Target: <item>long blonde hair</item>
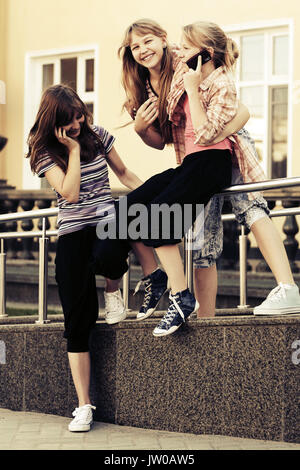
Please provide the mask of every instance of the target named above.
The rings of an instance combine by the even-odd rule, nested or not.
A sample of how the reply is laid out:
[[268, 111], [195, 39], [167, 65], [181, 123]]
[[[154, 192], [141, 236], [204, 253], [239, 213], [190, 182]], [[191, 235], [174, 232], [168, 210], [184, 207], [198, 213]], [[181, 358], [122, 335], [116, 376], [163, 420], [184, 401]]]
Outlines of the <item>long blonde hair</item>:
[[[149, 72], [147, 68], [142, 66], [136, 62], [132, 54], [130, 46], [132, 32], [142, 36], [148, 34], [152, 34], [155, 36], [166, 39], [167, 33], [159, 24], [152, 20], [148, 19], [141, 19], [131, 24], [126, 30], [123, 41], [118, 51], [118, 55], [122, 62], [122, 75], [121, 79], [127, 98], [123, 106], [129, 110], [137, 109], [148, 99], [148, 95], [146, 87], [146, 82], [149, 77]], [[166, 44], [161, 64], [160, 79], [160, 85], [158, 101], [159, 116], [156, 125], [162, 135], [165, 143], [172, 143], [171, 123], [168, 119], [167, 108], [167, 98], [170, 88], [173, 75], [172, 54], [169, 44]]]
[[196, 47], [202, 48], [206, 49], [210, 47], [214, 49], [213, 62], [215, 67], [224, 66], [229, 69], [233, 69], [239, 54], [238, 48], [235, 42], [225, 34], [225, 33], [216, 23], [201, 21], [183, 26], [183, 33], [187, 41]]

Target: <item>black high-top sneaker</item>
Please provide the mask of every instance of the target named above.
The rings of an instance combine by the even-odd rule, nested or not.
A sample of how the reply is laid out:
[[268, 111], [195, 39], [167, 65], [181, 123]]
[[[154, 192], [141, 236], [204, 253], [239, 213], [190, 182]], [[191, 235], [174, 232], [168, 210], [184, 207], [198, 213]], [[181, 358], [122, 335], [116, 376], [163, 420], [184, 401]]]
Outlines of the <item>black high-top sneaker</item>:
[[198, 309], [199, 305], [194, 296], [188, 289], [185, 290], [174, 295], [170, 293], [169, 297], [170, 301], [167, 313], [166, 314], [154, 330], [152, 335], [159, 337], [168, 335], [173, 333], [185, 322], [188, 317]]
[[147, 276], [142, 279], [138, 284], [135, 290], [135, 294], [138, 291], [141, 284], [144, 284], [145, 288], [145, 293], [143, 303], [137, 315], [137, 320], [142, 320], [148, 318], [156, 309], [160, 300], [166, 291], [167, 289], [167, 274], [159, 268], [154, 271], [154, 272]]

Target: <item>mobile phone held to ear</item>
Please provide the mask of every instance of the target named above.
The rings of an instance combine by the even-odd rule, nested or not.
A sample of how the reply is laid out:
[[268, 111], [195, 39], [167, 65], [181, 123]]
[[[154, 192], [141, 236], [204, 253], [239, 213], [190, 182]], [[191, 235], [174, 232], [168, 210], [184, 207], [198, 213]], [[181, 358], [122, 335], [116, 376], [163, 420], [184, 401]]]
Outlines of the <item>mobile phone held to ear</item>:
[[203, 65], [209, 61], [211, 60], [211, 56], [209, 52], [205, 49], [190, 58], [186, 63], [188, 67], [194, 70], [196, 70], [198, 62], [198, 57], [201, 56], [202, 58], [202, 65]]
[[7, 138], [3, 136], [0, 135], [0, 151], [4, 148], [7, 142]]

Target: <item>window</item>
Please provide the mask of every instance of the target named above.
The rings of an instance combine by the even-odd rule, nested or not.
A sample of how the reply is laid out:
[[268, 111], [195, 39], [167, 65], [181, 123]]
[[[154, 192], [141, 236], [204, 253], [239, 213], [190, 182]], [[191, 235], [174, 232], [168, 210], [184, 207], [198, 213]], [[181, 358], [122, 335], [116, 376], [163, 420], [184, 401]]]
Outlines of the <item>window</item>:
[[261, 53], [264, 47], [264, 36], [261, 34], [258, 35], [257, 34], [253, 35], [247, 36], [242, 36], [241, 39], [240, 49], [241, 53], [241, 58], [240, 79], [243, 81], [249, 81], [262, 80], [264, 73], [264, 57]]
[[[27, 56], [26, 67], [27, 77], [25, 87], [25, 120], [24, 133], [26, 137], [33, 124], [38, 108], [43, 91], [51, 85], [61, 83], [67, 84], [73, 88], [87, 106], [94, 119], [97, 120], [96, 79], [96, 68], [95, 64], [97, 47], [83, 50], [59, 52], [39, 53]], [[24, 188], [42, 188], [49, 187], [46, 178], [38, 179], [39, 181], [28, 172], [28, 161], [24, 170]]]
[[270, 106], [271, 142], [270, 147], [272, 167], [271, 168], [271, 178], [279, 178], [287, 175], [287, 127], [288, 105], [288, 90], [286, 86], [282, 86], [280, 87], [272, 87], [270, 90], [271, 97], [270, 98]]
[[275, 76], [288, 75], [288, 51], [289, 47], [288, 40], [288, 35], [277, 36], [273, 37], [273, 73]]
[[[48, 87], [56, 83], [62, 83], [68, 85], [74, 89], [85, 103], [94, 104], [95, 100], [95, 54], [92, 52], [68, 54], [61, 55], [36, 59], [35, 63], [37, 79], [39, 80], [39, 76], [41, 73], [41, 82], [38, 87], [41, 93]], [[91, 106], [92, 110], [95, 106]]]
[[289, 84], [291, 73], [289, 62], [290, 40], [289, 25], [259, 28], [252, 29], [248, 26], [246, 31], [232, 31], [228, 30], [227, 34], [235, 40], [240, 50], [240, 57], [237, 64], [236, 76], [239, 99], [248, 107], [251, 117], [246, 126], [256, 143], [256, 149], [260, 160], [269, 178], [275, 178], [286, 177], [288, 173], [288, 159], [289, 153], [288, 130]]

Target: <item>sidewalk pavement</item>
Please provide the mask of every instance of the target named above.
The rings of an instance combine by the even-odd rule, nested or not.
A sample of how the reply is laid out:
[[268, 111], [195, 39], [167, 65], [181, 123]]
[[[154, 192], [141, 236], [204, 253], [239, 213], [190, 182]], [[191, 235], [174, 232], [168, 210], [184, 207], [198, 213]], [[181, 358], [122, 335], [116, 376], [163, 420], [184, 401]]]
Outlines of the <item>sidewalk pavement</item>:
[[69, 418], [32, 412], [22, 412], [0, 409], [0, 450], [105, 450], [109, 451], [120, 450], [182, 450], [186, 451], [193, 450], [300, 450], [300, 444], [239, 438], [233, 437], [206, 435], [199, 435], [142, 429], [99, 422], [95, 422], [90, 432], [84, 433], [72, 433], [68, 431]]

